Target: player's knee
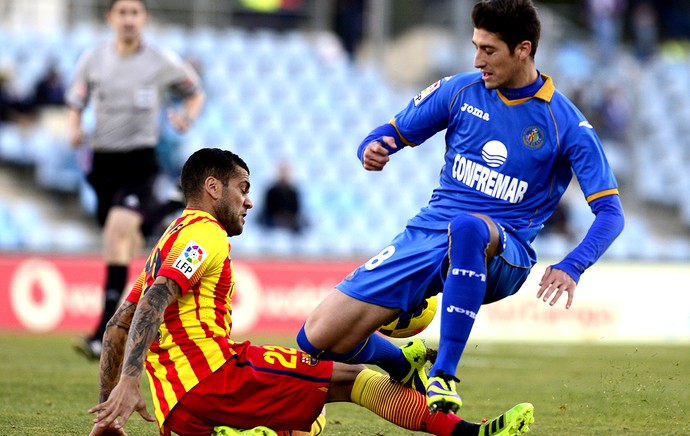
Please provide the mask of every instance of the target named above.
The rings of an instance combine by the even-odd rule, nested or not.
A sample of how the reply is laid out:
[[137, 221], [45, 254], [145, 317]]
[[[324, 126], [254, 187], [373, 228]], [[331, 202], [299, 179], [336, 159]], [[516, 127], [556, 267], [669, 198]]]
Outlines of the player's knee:
[[[356, 382], [359, 375], [367, 371], [366, 366], [358, 364], [354, 365], [334, 362], [330, 388], [329, 389], [327, 402], [348, 401], [354, 401], [357, 405], [360, 402], [353, 399], [353, 394], [357, 397], [361, 397], [362, 385], [356, 390]], [[360, 385], [364, 383], [360, 382]]]
[[353, 382], [359, 374], [367, 368], [367, 366], [363, 364], [349, 364], [335, 361], [334, 364], [333, 374], [335, 379], [342, 382]]
[[311, 344], [306, 334], [304, 324], [297, 335], [296, 340], [298, 346], [301, 350], [306, 352], [315, 357], [317, 357], [324, 351], [320, 349]]
[[367, 341], [363, 341], [350, 351], [345, 353], [339, 353], [331, 351], [327, 349], [322, 349], [312, 344], [307, 336], [304, 326], [303, 326], [298, 333], [296, 340], [298, 347], [302, 350], [317, 358], [324, 360], [330, 360], [340, 362], [351, 363], [351, 360], [359, 355], [365, 346]]
[[452, 220], [449, 227], [449, 234], [451, 241], [451, 250], [455, 246], [464, 250], [473, 247], [477, 247], [483, 250], [490, 242], [490, 232], [487, 223], [479, 217], [467, 214], [463, 214]]
[[359, 374], [367, 368], [364, 364], [346, 364], [338, 362], [334, 362], [334, 381], [348, 385], [352, 385], [356, 379]]

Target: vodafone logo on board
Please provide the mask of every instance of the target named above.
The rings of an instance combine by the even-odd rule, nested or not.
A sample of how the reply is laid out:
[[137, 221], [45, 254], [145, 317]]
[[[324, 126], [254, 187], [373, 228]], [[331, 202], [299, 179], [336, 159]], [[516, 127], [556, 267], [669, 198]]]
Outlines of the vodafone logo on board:
[[99, 316], [101, 309], [102, 291], [98, 282], [68, 283], [60, 269], [53, 261], [37, 258], [29, 258], [20, 262], [10, 277], [8, 289], [9, 293], [10, 305], [12, 312], [21, 325], [29, 331], [38, 332], [47, 332], [53, 330], [61, 324], [66, 317], [71, 315], [80, 316]]

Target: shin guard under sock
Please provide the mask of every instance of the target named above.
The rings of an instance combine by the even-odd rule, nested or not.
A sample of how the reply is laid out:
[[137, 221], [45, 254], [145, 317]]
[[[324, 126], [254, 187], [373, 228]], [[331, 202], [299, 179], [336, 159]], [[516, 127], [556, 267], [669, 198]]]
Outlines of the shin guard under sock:
[[487, 224], [479, 218], [469, 215], [463, 215], [451, 222], [449, 230], [449, 248], [450, 263], [448, 276], [444, 285], [441, 309], [441, 332], [438, 355], [429, 375], [434, 376], [438, 370], [455, 376], [458, 363], [467, 342], [477, 314], [482, 303], [486, 292], [486, 251], [490, 238], [490, 234]]

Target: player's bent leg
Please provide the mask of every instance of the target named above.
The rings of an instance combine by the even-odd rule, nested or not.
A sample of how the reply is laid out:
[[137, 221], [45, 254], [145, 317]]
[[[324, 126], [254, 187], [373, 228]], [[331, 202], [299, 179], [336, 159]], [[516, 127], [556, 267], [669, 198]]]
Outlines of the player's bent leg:
[[[356, 299], [335, 288], [308, 316], [303, 327], [304, 335], [302, 339], [298, 338], [298, 346], [306, 351], [305, 347], [309, 345], [318, 350], [326, 350], [334, 353], [345, 354], [351, 351], [375, 332], [379, 327], [395, 317], [399, 310], [385, 307]], [[308, 344], [302, 344], [299, 340], [307, 340]], [[348, 326], [347, 330], [341, 327]]]
[[431, 410], [447, 412], [454, 412], [463, 404], [455, 390], [455, 377], [457, 366], [468, 340], [478, 312], [486, 295], [487, 253], [496, 253], [495, 237], [489, 224], [496, 225], [477, 216], [461, 214], [453, 219], [449, 225], [449, 272], [443, 288], [439, 350], [438, 357], [432, 368], [427, 389], [428, 404]]
[[481, 424], [479, 431], [479, 436], [516, 436], [526, 433], [530, 430], [528, 426], [534, 422], [534, 408], [532, 404], [528, 403], [522, 403], [517, 405], [498, 417]]
[[383, 335], [373, 334], [346, 353], [336, 353], [331, 351], [318, 349], [311, 344], [303, 328], [297, 334], [297, 343], [302, 350], [320, 359], [351, 364], [359, 364], [364, 363], [376, 365], [387, 372], [393, 380], [400, 381], [410, 387], [414, 387], [421, 392], [424, 392], [426, 374], [423, 370], [424, 365], [428, 358], [427, 353], [435, 356], [435, 352], [427, 350], [423, 342], [419, 340], [411, 343], [402, 349], [387, 339]]
[[[396, 316], [400, 310], [376, 305], [355, 299], [335, 288], [309, 316], [296, 338], [299, 348], [320, 359], [337, 361], [347, 363], [365, 363], [377, 365], [389, 373], [394, 379], [407, 381], [412, 367], [407, 358], [397, 346], [381, 335], [375, 333], [379, 327]], [[342, 325], [348, 325], [347, 331], [342, 329]]]

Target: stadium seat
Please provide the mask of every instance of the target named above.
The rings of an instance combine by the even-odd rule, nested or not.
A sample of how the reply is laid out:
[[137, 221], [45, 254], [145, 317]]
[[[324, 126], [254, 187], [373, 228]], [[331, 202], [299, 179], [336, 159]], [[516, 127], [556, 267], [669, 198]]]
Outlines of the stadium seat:
[[21, 130], [18, 126], [10, 124], [2, 124], [0, 127], [0, 158], [5, 161], [15, 164], [22, 164], [27, 165], [32, 163], [31, 156], [25, 146]]
[[10, 210], [11, 206], [0, 199], [0, 250], [7, 251], [16, 250], [21, 248], [21, 235], [16, 227], [14, 219], [11, 214]]

